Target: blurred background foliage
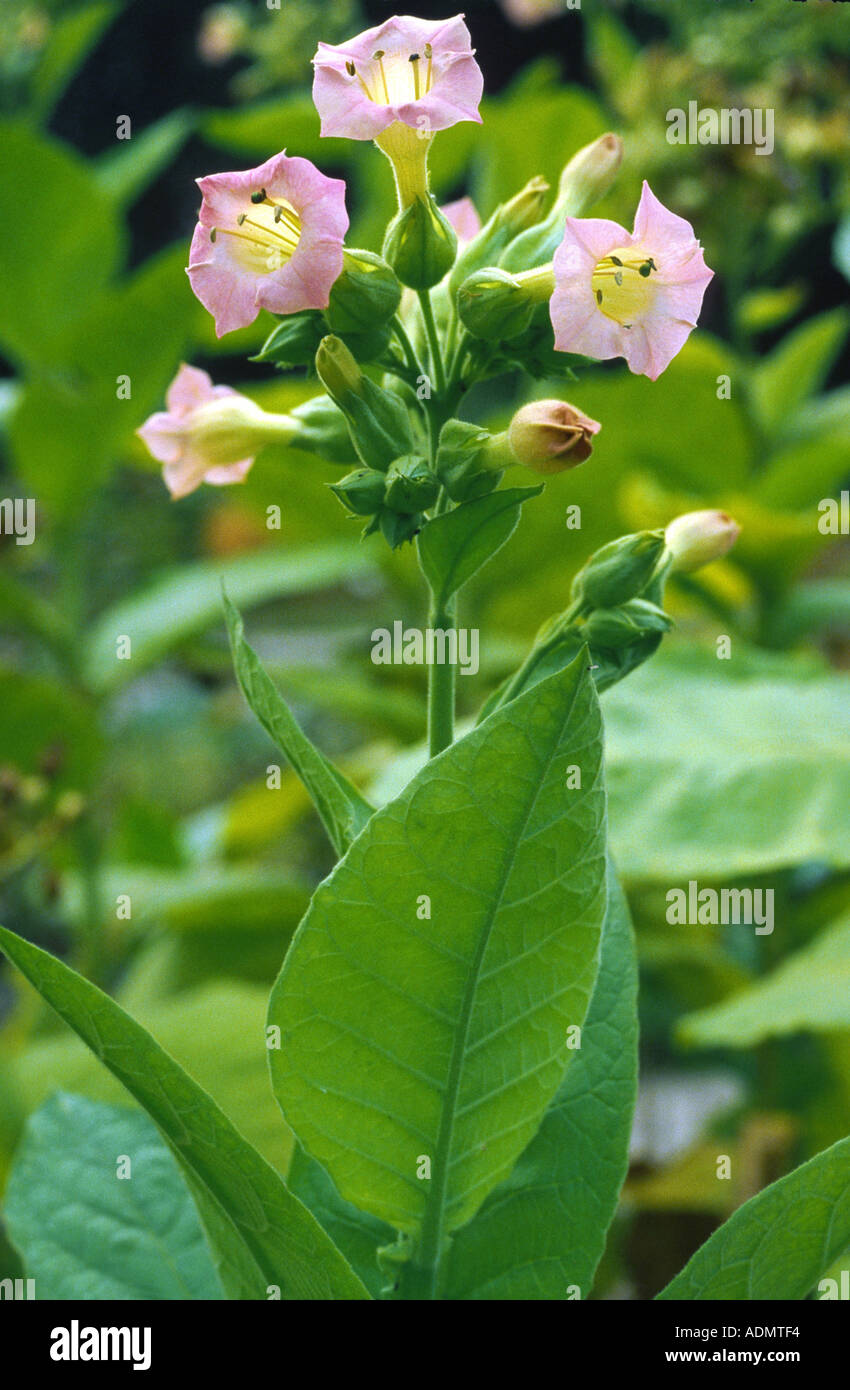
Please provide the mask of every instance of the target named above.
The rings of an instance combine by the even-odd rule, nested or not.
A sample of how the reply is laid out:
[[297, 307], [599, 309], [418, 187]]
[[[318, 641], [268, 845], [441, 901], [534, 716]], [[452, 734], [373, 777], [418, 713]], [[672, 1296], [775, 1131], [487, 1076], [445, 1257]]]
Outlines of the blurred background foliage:
[[[271, 1101], [259, 1039], [267, 994], [289, 937], [332, 859], [304, 792], [286, 766], [274, 791], [265, 780], [279, 756], [244, 707], [232, 677], [220, 606], [220, 581], [247, 615], [250, 637], [311, 734], [361, 786], [385, 794], [407, 774], [423, 731], [421, 671], [370, 664], [372, 627], [422, 620], [423, 600], [412, 555], [361, 542], [326, 486], [336, 471], [297, 451], [268, 447], [241, 488], [205, 489], [174, 505], [134, 433], [185, 359], [277, 410], [315, 394], [315, 383], [249, 362], [269, 321], [219, 340], [183, 274], [201, 174], [259, 163], [285, 146], [348, 180], [352, 245], [378, 246], [393, 197], [387, 164], [366, 143], [320, 140], [308, 82], [316, 40], [337, 41], [388, 14], [387, 4], [339, 0], [173, 6], [165, 0], [7, 0], [0, 13], [0, 324], [3, 496], [37, 499], [37, 535], [31, 547], [0, 535], [0, 919], [68, 958], [114, 992], [206, 1087], [272, 1161], [285, 1168], [290, 1148]], [[630, 224], [642, 180], [695, 225], [715, 274], [701, 327], [657, 384], [610, 364], [583, 373], [567, 394], [604, 425], [591, 462], [551, 481], [495, 564], [465, 593], [461, 622], [482, 629], [482, 672], [458, 683], [466, 715], [512, 667], [542, 620], [566, 604], [572, 574], [602, 541], [699, 506], [727, 507], [744, 527], [734, 554], [670, 592], [678, 627], [649, 665], [605, 698], [612, 840], [635, 915], [641, 959], [643, 1081], [630, 1179], [597, 1289], [602, 1297], [650, 1297], [736, 1203], [847, 1131], [850, 1114], [849, 539], [820, 532], [818, 502], [850, 486], [847, 281], [850, 276], [850, 29], [839, 5], [822, 0], [643, 0], [571, 10], [558, 0], [466, 4], [487, 83], [482, 126], [458, 125], [433, 144], [433, 187], [444, 201], [471, 192], [483, 216], [536, 173], [553, 181], [573, 150], [610, 128], [623, 133], [627, 154], [620, 180], [597, 212]], [[0, 976], [0, 1182], [26, 1114], [56, 1087], [112, 1097], [114, 1084], [6, 969]], [[665, 892], [688, 883], [774, 888], [776, 930], [667, 926]], [[774, 109], [776, 149], [668, 144], [666, 112], [698, 106]], [[564, 392], [517, 377], [476, 392], [470, 414], [501, 427], [524, 398]], [[715, 1180], [717, 1153], [733, 1156], [733, 1182]], [[0, 1274], [15, 1271], [15, 1252], [0, 1244]], [[717, 636], [732, 637], [732, 659], [717, 661]], [[118, 636], [132, 635], [132, 659], [116, 659]], [[566, 508], [579, 504], [582, 529], [567, 529]], [[271, 505], [281, 507], [280, 530], [265, 525]], [[446, 7], [420, 3], [417, 12], [439, 18]], [[124, 115], [133, 138], [115, 138]]]

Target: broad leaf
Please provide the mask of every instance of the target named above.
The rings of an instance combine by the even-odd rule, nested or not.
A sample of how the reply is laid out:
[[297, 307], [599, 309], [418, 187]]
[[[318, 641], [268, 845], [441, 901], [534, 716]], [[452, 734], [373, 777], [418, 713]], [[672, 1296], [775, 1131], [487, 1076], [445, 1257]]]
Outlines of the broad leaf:
[[[164, 962], [145, 978], [142, 959], [125, 977], [118, 1002], [212, 1098], [251, 1145], [272, 1166], [285, 1173], [294, 1142], [283, 1124], [269, 1085], [266, 1053], [263, 1044], [268, 987], [231, 979], [216, 979], [176, 992], [186, 966], [182, 952], [175, 952], [173, 942]], [[36, 1038], [9, 1062], [13, 1083], [28, 1111], [39, 1107], [57, 1087], [110, 1103], [132, 1104], [122, 1084], [74, 1034], [65, 1030]], [[169, 942], [160, 940], [157, 944], [168, 949]], [[278, 949], [277, 966], [284, 951]]]
[[[584, 654], [572, 667], [535, 688], [430, 762], [396, 800], [377, 813], [318, 892], [298, 931], [272, 994], [269, 1019], [281, 1029], [282, 1048], [270, 1051], [273, 1085], [284, 1114], [306, 1149], [325, 1167], [342, 1196], [404, 1233], [423, 1231], [423, 1253], [410, 1269], [433, 1297], [433, 1275], [445, 1235], [468, 1221], [532, 1138], [570, 1060], [565, 1030], [584, 1020], [596, 975], [605, 901], [605, 820], [599, 709]], [[567, 786], [570, 768], [580, 768], [580, 788]]]
[[296, 1144], [287, 1176], [287, 1183], [291, 1190], [313, 1214], [330, 1237], [345, 1256], [352, 1268], [375, 1298], [380, 1298], [388, 1286], [388, 1277], [379, 1267], [377, 1256], [378, 1249], [395, 1241], [395, 1232], [387, 1225], [350, 1204], [341, 1197], [325, 1170]]
[[429, 522], [420, 533], [418, 540], [420, 561], [440, 608], [504, 545], [517, 527], [523, 501], [540, 494], [542, 487], [501, 490], [463, 505]]
[[266, 1298], [269, 1286], [278, 1285], [282, 1299], [341, 1299], [367, 1297], [365, 1289], [316, 1222], [256, 1150], [247, 1143], [215, 1103], [163, 1049], [108, 996], [52, 956], [0, 926], [0, 946], [21, 972], [150, 1114], [186, 1174], [218, 1210], [221, 1220], [216, 1231], [205, 1221], [209, 1238], [220, 1242], [225, 1236], [244, 1269], [250, 1260], [255, 1298]]
[[28, 1277], [35, 1278], [37, 1299], [217, 1300], [223, 1297], [198, 1216], [176, 1162], [151, 1122], [143, 1113], [95, 1102], [60, 1092], [30, 1118], [10, 1176], [3, 1215], [13, 1241], [23, 1257]]
[[609, 865], [609, 905], [603, 935], [598, 978], [578, 1051], [536, 1135], [507, 1180], [493, 1191], [472, 1221], [456, 1233], [451, 1248], [446, 1297], [455, 1299], [563, 1300], [569, 1286], [578, 1286], [581, 1298], [588, 1297], [627, 1170], [631, 1122], [637, 1087], [637, 973], [634, 944], [627, 903], [613, 870]]
[[[271, 549], [216, 562], [205, 561], [172, 569], [154, 581], [148, 588], [117, 603], [99, 616], [90, 632], [84, 656], [86, 676], [93, 689], [108, 690], [130, 680], [186, 639], [207, 629], [220, 619], [222, 581], [238, 607], [243, 608], [274, 598], [308, 593], [344, 581], [370, 567], [367, 557], [350, 545], [311, 546], [302, 552]], [[130, 659], [117, 659], [117, 637], [130, 637], [131, 649]]]
[[756, 368], [752, 383], [753, 401], [764, 426], [769, 430], [779, 429], [802, 403], [823, 383], [846, 337], [850, 320], [845, 309], [839, 308], [807, 321], [784, 338], [777, 348]]
[[850, 746], [847, 739], [847, 677], [749, 655], [736, 638], [732, 660], [722, 662], [704, 652], [665, 651], [605, 697], [606, 751], [613, 852], [625, 878], [650, 878], [669, 886], [685, 886], [692, 877], [723, 879], [814, 860], [838, 867], [850, 865], [850, 843], [846, 831], [846, 809], [850, 796]]
[[302, 731], [253, 651], [245, 640], [243, 620], [225, 594], [224, 599], [226, 619], [237, 677], [248, 704], [262, 725], [287, 758], [309, 793], [336, 852], [342, 855], [372, 815], [373, 809], [350, 782], [310, 741]]
[[[0, 345], [14, 357], [36, 365], [70, 365], [66, 351], [68, 329], [93, 297], [106, 285], [117, 266], [122, 251], [122, 235], [111, 202], [81, 158], [57, 142], [10, 120], [0, 122], [0, 179], [4, 188], [15, 195], [5, 197], [0, 205], [0, 281], [4, 287], [0, 302]], [[31, 238], [21, 235], [21, 210], [42, 207], [46, 196], [63, 214], [51, 221], [49, 253], [34, 255]]]
[[681, 1273], [657, 1296], [662, 1300], [804, 1300], [831, 1264], [850, 1244], [850, 1139], [844, 1139], [763, 1191], [739, 1208], [694, 1255]]
[[849, 916], [825, 930], [809, 945], [784, 961], [772, 974], [715, 1005], [683, 1017], [678, 1026], [678, 1036], [684, 1044], [705, 1047], [750, 1047], [768, 1038], [804, 1031], [850, 1030], [850, 920]]

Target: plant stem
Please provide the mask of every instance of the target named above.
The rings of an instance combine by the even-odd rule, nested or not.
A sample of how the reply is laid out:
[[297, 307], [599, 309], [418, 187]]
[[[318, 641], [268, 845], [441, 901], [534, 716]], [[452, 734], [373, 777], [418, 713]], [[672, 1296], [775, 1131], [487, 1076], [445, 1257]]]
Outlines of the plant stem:
[[418, 295], [430, 351], [433, 371], [438, 392], [442, 397], [446, 390], [446, 380], [441, 348], [437, 332], [429, 290], [418, 291]]
[[405, 356], [409, 368], [417, 378], [422, 375], [423, 370], [415, 350], [400, 316], [396, 315], [393, 320], [392, 325]]
[[[454, 664], [448, 662], [442, 664], [434, 662], [428, 667], [428, 728], [429, 756], [433, 758], [454, 742], [456, 675]], [[454, 597], [444, 605], [439, 605], [432, 591], [428, 625], [433, 630], [443, 630], [454, 629], [456, 625], [456, 602]]]

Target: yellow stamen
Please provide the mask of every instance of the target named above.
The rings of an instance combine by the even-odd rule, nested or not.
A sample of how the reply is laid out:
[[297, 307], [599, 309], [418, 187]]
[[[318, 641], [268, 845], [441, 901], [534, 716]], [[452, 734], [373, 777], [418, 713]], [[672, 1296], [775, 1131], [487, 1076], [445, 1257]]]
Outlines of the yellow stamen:
[[390, 99], [386, 74], [383, 64], [384, 50], [379, 50], [375, 52], [374, 57], [378, 63], [384, 91], [385, 101], [388, 106], [390, 103]]
[[647, 313], [655, 297], [658, 268], [653, 258], [641, 248], [629, 247], [618, 247], [598, 262], [594, 268], [591, 279], [591, 286], [597, 306], [605, 316], [627, 328]]
[[418, 100], [420, 96], [420, 76], [419, 69], [420, 55], [417, 53], [410, 55], [409, 60], [413, 69], [414, 83], [414, 98]]
[[296, 210], [285, 200], [275, 200], [268, 197], [263, 189], [264, 202], [259, 202], [253, 194], [251, 214], [246, 211], [237, 215], [237, 228], [219, 227], [211, 231], [211, 241], [215, 241], [217, 234], [227, 235], [239, 244], [239, 251], [234, 245], [234, 253], [245, 269], [255, 272], [266, 273], [279, 269], [289, 261], [299, 245], [301, 234], [301, 222]]

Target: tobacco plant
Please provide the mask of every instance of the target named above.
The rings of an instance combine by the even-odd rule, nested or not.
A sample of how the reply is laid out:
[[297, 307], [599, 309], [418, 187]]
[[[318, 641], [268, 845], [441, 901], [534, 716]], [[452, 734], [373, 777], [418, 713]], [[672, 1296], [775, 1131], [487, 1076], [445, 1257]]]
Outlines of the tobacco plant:
[[[267, 440], [291, 441], [341, 468], [333, 492], [374, 543], [415, 547], [427, 594], [428, 693], [420, 767], [396, 796], [376, 808], [304, 734], [246, 640], [237, 608], [223, 599], [237, 678], [250, 707], [309, 791], [337, 858], [295, 933], [271, 993], [265, 1038], [272, 1088], [296, 1143], [288, 1172], [277, 1173], [146, 1031], [93, 983], [7, 929], [0, 936], [6, 955], [137, 1100], [177, 1162], [173, 1166], [143, 1117], [62, 1095], [42, 1111], [11, 1177], [5, 1213], [13, 1240], [31, 1252], [50, 1187], [44, 1165], [59, 1132], [82, 1190], [94, 1135], [128, 1151], [151, 1145], [174, 1216], [165, 1237], [183, 1273], [168, 1297], [260, 1299], [581, 1299], [589, 1296], [625, 1175], [637, 1073], [636, 964], [628, 907], [608, 850], [601, 694], [653, 655], [671, 623], [663, 608], [666, 579], [725, 554], [739, 530], [724, 512], [695, 512], [607, 544], [583, 563], [561, 613], [547, 617], [524, 661], [488, 699], [475, 724], [454, 728], [458, 594], [510, 539], [526, 503], [540, 506], [544, 482], [503, 481], [511, 469], [541, 477], [586, 463], [601, 424], [561, 397], [527, 404], [496, 434], [467, 418], [467, 395], [480, 383], [519, 370], [579, 394], [582, 363], [623, 356], [632, 371], [657, 379], [694, 329], [711, 275], [691, 225], [661, 204], [645, 182], [632, 229], [584, 214], [615, 179], [623, 145], [612, 133], [573, 154], [554, 192], [535, 178], [481, 223], [469, 199], [440, 209], [429, 189], [428, 150], [457, 121], [478, 121], [483, 80], [462, 18], [432, 23], [404, 16], [316, 54], [314, 96], [325, 135], [373, 142], [394, 178], [399, 202], [379, 251], [346, 246], [346, 186], [296, 154], [279, 153], [256, 169], [205, 177], [187, 275], [222, 336], [269, 312], [277, 318], [259, 358], [316, 375], [316, 396], [289, 414], [271, 414], [189, 364], [179, 370], [162, 411], [140, 428], [173, 497], [241, 480]], [[699, 1250], [661, 1298], [802, 1298], [850, 1240], [846, 1140], [746, 1202]], [[148, 1199], [149, 1166], [135, 1180], [137, 1202]]]

